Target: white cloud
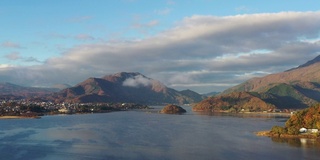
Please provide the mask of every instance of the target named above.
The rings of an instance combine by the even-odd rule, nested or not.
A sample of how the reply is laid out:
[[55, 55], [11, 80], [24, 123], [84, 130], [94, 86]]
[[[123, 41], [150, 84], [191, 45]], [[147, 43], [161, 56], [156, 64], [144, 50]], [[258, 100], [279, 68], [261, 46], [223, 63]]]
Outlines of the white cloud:
[[79, 17], [74, 17], [67, 20], [70, 22], [75, 23], [79, 23], [88, 21], [92, 19], [94, 17], [90, 16], [77, 16]]
[[5, 70], [13, 66], [9, 64], [0, 64], [0, 71], [1, 69]]
[[[184, 18], [173, 28], [149, 38], [130, 41], [116, 41], [104, 43], [88, 44], [76, 46], [64, 52], [61, 56], [48, 59], [44, 64], [27, 68], [16, 68], [6, 72], [2, 69], [0, 73], [2, 80], [9, 80], [13, 82], [31, 73], [36, 77], [29, 76], [22, 82], [27, 84], [40, 83], [68, 83], [75, 84], [89, 77], [101, 77], [105, 75], [123, 71], [129, 71], [140, 72], [151, 78], [159, 80], [165, 84], [180, 89], [190, 88], [202, 93], [213, 91], [220, 91], [227, 88], [226, 86], [240, 83], [253, 76], [259, 76], [269, 73], [273, 73], [286, 70], [299, 65], [317, 56], [320, 52], [320, 43], [314, 40], [320, 38], [320, 12], [283, 12], [279, 13], [252, 14], [223, 17], [197, 15]], [[133, 86], [144, 83], [143, 79], [129, 79], [127, 84]], [[156, 21], [150, 21], [146, 26], [158, 25]]]
[[14, 42], [8, 41], [4, 42], [1, 44], [2, 47], [9, 48], [21, 49], [23, 47], [19, 44]]
[[155, 13], [159, 15], [167, 15], [171, 13], [172, 9], [169, 8], [165, 8], [160, 10], [155, 10]]
[[50, 34], [43, 36], [46, 38], [63, 39], [67, 39], [69, 36], [63, 34], [57, 33], [50, 33]]
[[95, 38], [94, 37], [87, 34], [79, 34], [74, 37], [78, 40], [84, 40], [82, 41], [90, 40], [94, 40]]
[[134, 87], [146, 86], [150, 86], [152, 84], [152, 80], [142, 76], [143, 75], [137, 75], [137, 76], [130, 78], [126, 79], [123, 83], [123, 86]]
[[13, 52], [11, 53], [10, 53], [6, 55], [5, 54], [5, 58], [9, 59], [10, 60], [16, 60], [21, 59], [20, 53], [18, 52]]
[[136, 21], [132, 24], [131, 28], [136, 30], [140, 32], [140, 33], [147, 34], [155, 27], [159, 25], [159, 21], [157, 20], [152, 20], [148, 22], [144, 23], [142, 23], [138, 20], [140, 18], [137, 18], [137, 20], [134, 20]]
[[168, 5], [172, 5], [176, 4], [175, 1], [171, 0], [168, 0], [167, 3]]
[[25, 57], [21, 56], [20, 52], [12, 52], [4, 56], [6, 58], [9, 60], [16, 61], [21, 60], [25, 62], [32, 62], [43, 63], [34, 57]]
[[249, 12], [252, 10], [246, 6], [238, 6], [240, 7], [236, 7], [235, 10], [237, 12], [243, 13], [242, 12], [244, 13]]

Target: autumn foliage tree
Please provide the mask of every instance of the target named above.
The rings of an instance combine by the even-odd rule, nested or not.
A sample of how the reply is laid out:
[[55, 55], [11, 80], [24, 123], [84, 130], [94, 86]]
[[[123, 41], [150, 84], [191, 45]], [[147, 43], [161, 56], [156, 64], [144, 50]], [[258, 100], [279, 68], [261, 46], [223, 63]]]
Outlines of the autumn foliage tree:
[[286, 132], [285, 128], [284, 128], [280, 126], [276, 126], [272, 127], [272, 128], [270, 133], [274, 135], [280, 136], [281, 134], [285, 134]]
[[286, 122], [285, 127], [286, 130], [288, 134], [294, 134], [292, 135], [299, 134], [299, 129], [302, 128], [306, 128], [310, 129], [312, 128], [316, 129], [320, 129], [320, 104], [316, 104], [318, 105], [315, 105], [306, 109], [299, 111], [295, 114], [291, 116], [289, 120]]

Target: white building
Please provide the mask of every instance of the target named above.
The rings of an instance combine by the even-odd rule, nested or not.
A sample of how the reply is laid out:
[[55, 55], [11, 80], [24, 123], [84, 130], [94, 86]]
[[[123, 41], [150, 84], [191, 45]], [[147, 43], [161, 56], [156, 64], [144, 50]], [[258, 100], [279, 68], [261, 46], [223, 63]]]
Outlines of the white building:
[[310, 129], [304, 128], [300, 128], [299, 131], [301, 133], [318, 133], [319, 131], [319, 129]]

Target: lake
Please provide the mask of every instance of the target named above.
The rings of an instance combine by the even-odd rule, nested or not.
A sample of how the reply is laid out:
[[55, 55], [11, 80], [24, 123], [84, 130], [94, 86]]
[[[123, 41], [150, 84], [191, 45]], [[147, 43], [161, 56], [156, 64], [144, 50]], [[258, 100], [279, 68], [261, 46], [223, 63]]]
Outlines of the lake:
[[53, 160], [60, 159], [71, 160], [76, 159], [91, 160], [113, 159], [136, 160], [150, 159], [173, 160], [202, 159], [226, 160], [242, 159], [246, 160], [255, 159], [263, 160], [278, 159], [286, 160], [299, 159], [315, 160], [320, 158], [320, 147], [315, 141], [303, 139], [293, 139], [289, 140], [277, 139], [271, 139], [267, 137], [257, 137], [253, 132], [264, 130], [268, 130], [275, 125], [283, 126], [288, 117], [277, 116], [273, 115], [249, 114], [203, 114], [192, 112], [190, 107], [184, 106], [188, 113], [181, 115], [174, 115], [158, 114], [159, 106], [150, 111], [141, 110], [93, 114], [64, 115], [44, 116], [40, 119], [20, 119], [0, 120], [0, 159], [16, 159], [14, 160], [39, 159]]

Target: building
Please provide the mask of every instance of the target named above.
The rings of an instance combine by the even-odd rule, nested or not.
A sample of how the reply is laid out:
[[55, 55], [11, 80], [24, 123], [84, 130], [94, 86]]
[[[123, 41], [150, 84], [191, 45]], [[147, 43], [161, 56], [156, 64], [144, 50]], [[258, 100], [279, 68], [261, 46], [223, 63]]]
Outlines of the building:
[[301, 133], [318, 133], [319, 131], [319, 129], [310, 129], [304, 128], [300, 128], [299, 131]]

